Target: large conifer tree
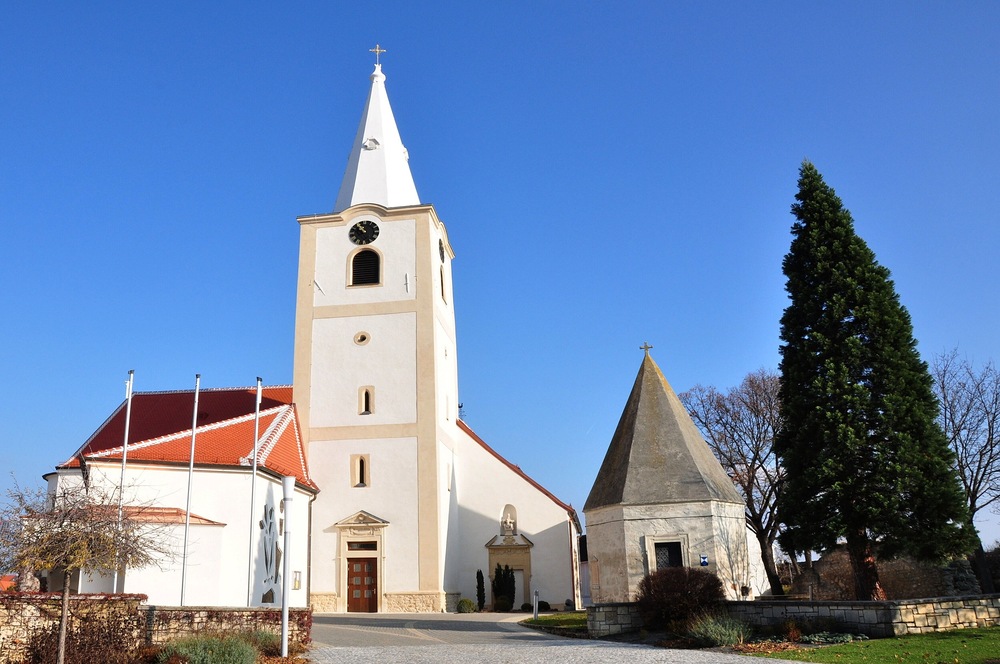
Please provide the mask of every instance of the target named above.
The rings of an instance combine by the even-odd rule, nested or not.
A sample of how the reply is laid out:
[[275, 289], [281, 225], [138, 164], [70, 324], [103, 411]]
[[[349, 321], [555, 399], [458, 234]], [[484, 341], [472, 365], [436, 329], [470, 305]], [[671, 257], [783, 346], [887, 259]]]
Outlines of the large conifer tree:
[[774, 445], [787, 474], [777, 512], [788, 527], [781, 539], [786, 550], [822, 550], [846, 539], [858, 599], [884, 599], [874, 555], [888, 557], [904, 552], [929, 561], [969, 550], [971, 529], [947, 441], [936, 423], [937, 405], [928, 368], [918, 355], [908, 312], [900, 303], [888, 270], [877, 263], [873, 252], [855, 232], [851, 215], [811, 162], [801, 166], [792, 227], [793, 241], [783, 263], [790, 303], [781, 319], [782, 358], [780, 369], [781, 428]]

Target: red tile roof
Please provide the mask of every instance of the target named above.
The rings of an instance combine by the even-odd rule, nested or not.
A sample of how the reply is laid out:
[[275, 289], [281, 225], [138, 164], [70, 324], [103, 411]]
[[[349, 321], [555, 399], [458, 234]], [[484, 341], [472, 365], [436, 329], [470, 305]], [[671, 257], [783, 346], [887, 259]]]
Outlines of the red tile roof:
[[[191, 427], [194, 403], [194, 390], [171, 392], [146, 392], [133, 394], [129, 427], [127, 460], [168, 464], [189, 463], [191, 449]], [[194, 460], [196, 465], [252, 466], [254, 444], [253, 437], [256, 387], [200, 390]], [[317, 488], [309, 476], [290, 386], [263, 387], [258, 448], [258, 465], [280, 475], [294, 475], [302, 485]], [[58, 467], [79, 467], [81, 455], [88, 460], [120, 460], [122, 456], [126, 408], [124, 401], [74, 455]]]

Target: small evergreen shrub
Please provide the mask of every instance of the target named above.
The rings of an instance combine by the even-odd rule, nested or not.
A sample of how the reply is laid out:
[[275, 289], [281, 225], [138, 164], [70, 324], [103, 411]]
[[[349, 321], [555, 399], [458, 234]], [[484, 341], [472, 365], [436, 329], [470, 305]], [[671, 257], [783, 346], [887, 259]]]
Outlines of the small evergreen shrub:
[[166, 664], [177, 660], [191, 664], [253, 664], [257, 661], [258, 652], [251, 644], [237, 636], [224, 637], [210, 636], [197, 636], [177, 640], [165, 645], [160, 652], [157, 660], [158, 664]]
[[715, 574], [703, 570], [680, 567], [670, 567], [658, 570], [644, 577], [640, 583], [636, 599], [642, 619], [648, 629], [670, 629], [684, 631], [690, 621], [700, 615], [714, 612], [721, 604], [724, 598], [722, 583]]
[[494, 609], [495, 611], [499, 598], [506, 598], [508, 601], [508, 612], [513, 606], [514, 599], [516, 596], [516, 585], [514, 571], [508, 566], [501, 567], [498, 562], [495, 570], [491, 585], [494, 601]]
[[539, 600], [538, 605], [538, 610], [545, 612], [551, 611], [551, 604], [544, 600]]
[[465, 598], [461, 598], [458, 603], [456, 609], [458, 613], [471, 613], [476, 612], [476, 605], [471, 599]]
[[532, 612], [533, 610], [533, 606], [531, 603], [525, 602], [520, 606], [521, 611], [526, 612]]
[[495, 599], [493, 606], [493, 610], [497, 612], [507, 612], [511, 611], [512, 607], [512, 603], [510, 599], [502, 596]]
[[743, 644], [750, 638], [752, 631], [748, 625], [734, 618], [719, 614], [707, 614], [694, 619], [688, 631], [688, 635], [699, 647], [710, 647], [731, 646]]
[[483, 612], [486, 598], [485, 591], [484, 575], [481, 569], [477, 571], [477, 589], [476, 593], [478, 610]]

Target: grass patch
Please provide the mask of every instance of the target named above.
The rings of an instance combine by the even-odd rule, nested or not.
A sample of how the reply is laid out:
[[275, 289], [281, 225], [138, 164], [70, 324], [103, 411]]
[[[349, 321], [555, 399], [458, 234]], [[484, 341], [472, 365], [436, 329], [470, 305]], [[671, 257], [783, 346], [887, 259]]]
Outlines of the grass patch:
[[854, 664], [1000, 664], [1000, 626], [986, 628], [953, 630], [919, 635], [874, 640], [817, 648], [798, 650], [787, 650], [771, 653], [746, 653], [780, 659], [821, 663]]
[[537, 619], [528, 619], [521, 622], [524, 624], [534, 626], [559, 627], [578, 628], [586, 629], [587, 625], [586, 611], [577, 611], [575, 612], [563, 612], [541, 616]]

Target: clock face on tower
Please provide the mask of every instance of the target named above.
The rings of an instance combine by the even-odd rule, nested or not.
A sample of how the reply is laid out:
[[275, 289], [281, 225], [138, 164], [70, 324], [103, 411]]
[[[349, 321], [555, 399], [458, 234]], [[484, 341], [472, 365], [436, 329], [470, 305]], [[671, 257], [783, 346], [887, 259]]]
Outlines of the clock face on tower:
[[369, 244], [375, 240], [379, 234], [379, 227], [374, 221], [366, 220], [362, 220], [353, 225], [349, 232], [349, 237], [350, 241], [357, 245], [364, 245]]

